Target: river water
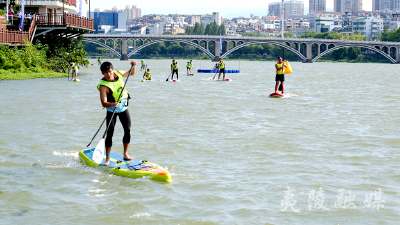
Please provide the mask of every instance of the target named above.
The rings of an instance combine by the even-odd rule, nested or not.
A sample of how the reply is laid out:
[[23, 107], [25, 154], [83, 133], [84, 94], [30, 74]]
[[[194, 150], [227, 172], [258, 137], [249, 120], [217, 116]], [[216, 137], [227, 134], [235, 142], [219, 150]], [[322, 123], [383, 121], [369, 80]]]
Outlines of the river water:
[[[88, 167], [80, 162], [78, 152], [86, 147], [104, 118], [96, 85], [102, 76], [94, 59], [94, 66], [80, 69], [79, 76], [80, 82], [71, 82], [64, 78], [9, 81], [0, 81], [1, 108], [0, 113], [0, 224], [112, 224], [137, 222], [141, 224], [397, 224], [400, 212], [400, 170], [399, 166], [400, 152], [400, 84], [398, 65], [378, 64], [315, 63], [311, 64], [291, 63], [294, 74], [286, 75], [285, 90], [292, 98], [275, 99], [266, 97], [274, 91], [274, 62], [226, 62], [227, 69], [241, 69], [241, 74], [227, 74], [233, 82], [218, 82], [207, 80], [215, 74], [184, 75], [186, 60], [178, 60], [181, 74], [179, 83], [165, 82], [170, 70], [170, 60], [145, 60], [156, 81], [141, 83], [143, 73], [139, 71], [129, 79], [127, 88], [132, 98], [129, 105], [132, 121], [131, 155], [164, 166], [171, 172], [173, 181], [167, 184], [146, 179], [130, 179], [109, 174], [100, 168]], [[122, 126], [117, 122], [113, 152], [122, 153]], [[194, 68], [210, 69], [214, 63], [207, 61], [194, 61]], [[128, 61], [111, 60], [116, 69], [129, 70]], [[96, 146], [104, 131], [104, 127], [92, 145]]]

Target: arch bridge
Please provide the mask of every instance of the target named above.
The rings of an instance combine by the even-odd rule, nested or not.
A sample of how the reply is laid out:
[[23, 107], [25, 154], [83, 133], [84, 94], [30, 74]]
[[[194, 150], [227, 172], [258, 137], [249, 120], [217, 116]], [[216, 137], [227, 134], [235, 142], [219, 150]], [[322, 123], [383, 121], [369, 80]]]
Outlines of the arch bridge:
[[[234, 36], [222, 36], [223, 53], [220, 52], [220, 36], [216, 35], [144, 35], [122, 34], [84, 34], [84, 41], [94, 43], [99, 45], [109, 50], [122, 60], [126, 60], [135, 53], [146, 47], [159, 42], [174, 41], [188, 44], [199, 49], [205, 54], [211, 57], [215, 61], [226, 57], [233, 52], [243, 47], [250, 45], [264, 43], [271, 44], [282, 47], [295, 54], [305, 63], [313, 63], [321, 57], [335, 50], [348, 47], [360, 47], [377, 53], [388, 59], [392, 63], [400, 63], [400, 57], [399, 53], [400, 47], [400, 42], [361, 41], [342, 40], [332, 39], [314, 39], [292, 38], [260, 37]], [[121, 51], [116, 51], [116, 42], [121, 40]], [[128, 53], [128, 41], [133, 42], [133, 50]], [[113, 42], [112, 47], [106, 44], [110, 40]], [[210, 50], [210, 43], [214, 43], [214, 48]]]

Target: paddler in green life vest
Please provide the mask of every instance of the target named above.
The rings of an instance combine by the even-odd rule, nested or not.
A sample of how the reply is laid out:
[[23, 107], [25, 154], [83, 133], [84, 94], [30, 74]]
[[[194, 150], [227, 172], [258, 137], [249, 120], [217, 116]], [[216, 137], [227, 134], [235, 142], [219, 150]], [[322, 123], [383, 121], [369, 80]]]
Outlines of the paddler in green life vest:
[[225, 80], [225, 64], [223, 60], [222, 59], [221, 57], [219, 60], [218, 66], [219, 66], [220, 73], [219, 71], [218, 81], [220, 78], [220, 76], [223, 71], [223, 80]]
[[98, 64], [101, 65], [101, 58], [99, 56], [98, 60]]
[[143, 59], [141, 61], [141, 70], [145, 70], [145, 63]]
[[275, 79], [276, 83], [275, 88], [275, 93], [277, 93], [279, 84], [279, 82], [281, 82], [282, 88], [282, 95], [284, 92], [284, 80], [285, 82], [284, 73], [284, 68], [282, 67], [287, 67], [285, 63], [282, 61], [282, 57], [279, 56], [278, 58], [278, 62], [275, 65], [276, 71], [276, 75]]
[[178, 62], [175, 62], [175, 60], [172, 60], [171, 68], [172, 78], [171, 78], [173, 81], [173, 77], [174, 73], [176, 73], [177, 79], [178, 80], [179, 80], [178, 75]]
[[147, 72], [146, 70], [143, 76], [143, 80], [151, 80], [152, 78], [151, 74], [150, 69], [147, 69]]
[[[123, 77], [127, 77], [129, 75], [129, 71], [114, 71], [113, 65], [109, 62], [105, 62], [101, 65], [100, 69], [104, 77], [102, 78], [97, 86], [100, 92], [100, 98], [102, 106], [107, 109], [107, 124], [109, 124], [111, 117], [113, 113], [114, 107], [116, 107], [115, 114], [107, 132], [107, 136], [105, 141], [106, 153], [106, 160], [103, 166], [108, 166], [110, 162], [110, 155], [112, 144], [112, 139], [116, 122], [118, 116], [124, 130], [123, 143], [124, 151], [123, 158], [126, 160], [130, 160], [134, 158], [128, 155], [129, 144], [131, 137], [130, 133], [131, 121], [130, 114], [128, 108], [128, 102], [129, 96], [127, 90], [125, 89], [121, 97], [120, 102], [115, 102], [118, 100], [122, 90], [124, 86], [124, 82]], [[136, 72], [136, 61], [132, 60], [131, 64], [133, 67], [130, 76], [134, 75]]]
[[[78, 66], [74, 63], [70, 62], [70, 65], [69, 70], [72, 69], [72, 80], [76, 80], [77, 80]], [[74, 78], [75, 75], [75, 79]]]
[[187, 74], [191, 74], [192, 72], [191, 73], [192, 64], [192, 60], [189, 60], [191, 61], [187, 63]]

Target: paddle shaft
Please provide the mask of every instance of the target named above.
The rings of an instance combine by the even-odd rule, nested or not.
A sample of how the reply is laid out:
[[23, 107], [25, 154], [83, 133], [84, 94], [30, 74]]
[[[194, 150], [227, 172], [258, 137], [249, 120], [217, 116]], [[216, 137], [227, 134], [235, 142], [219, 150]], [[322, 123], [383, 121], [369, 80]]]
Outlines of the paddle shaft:
[[172, 72], [171, 72], [167, 79], [165, 80], [168, 81], [170, 76], [171, 76]]
[[[121, 92], [117, 102], [119, 102], [121, 98], [126, 87], [127, 82], [129, 78], [131, 75], [132, 70], [135, 65], [132, 65], [127, 78], [125, 82], [124, 86]], [[116, 108], [118, 107], [114, 107], [113, 113], [107, 126], [102, 138], [104, 139], [106, 135], [110, 125], [112, 121], [115, 114]]]

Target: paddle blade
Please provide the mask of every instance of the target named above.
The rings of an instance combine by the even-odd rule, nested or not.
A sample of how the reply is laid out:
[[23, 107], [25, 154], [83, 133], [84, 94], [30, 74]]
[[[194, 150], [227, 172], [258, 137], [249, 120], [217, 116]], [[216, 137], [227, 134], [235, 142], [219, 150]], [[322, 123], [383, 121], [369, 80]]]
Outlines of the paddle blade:
[[97, 145], [93, 153], [93, 154], [92, 158], [95, 163], [99, 164], [103, 161], [105, 148], [105, 139], [103, 138]]
[[282, 84], [280, 84], [278, 88], [279, 91], [282, 91]]

